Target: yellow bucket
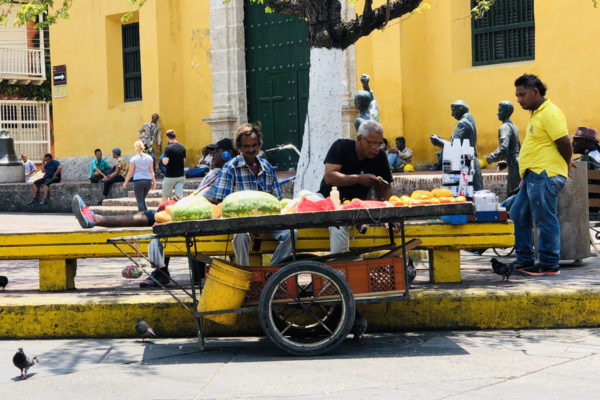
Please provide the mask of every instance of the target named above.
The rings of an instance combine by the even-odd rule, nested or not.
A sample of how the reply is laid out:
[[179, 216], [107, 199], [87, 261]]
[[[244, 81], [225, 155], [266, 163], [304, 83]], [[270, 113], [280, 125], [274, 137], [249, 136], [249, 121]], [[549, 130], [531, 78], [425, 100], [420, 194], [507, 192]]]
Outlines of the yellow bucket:
[[[213, 259], [206, 280], [198, 305], [198, 311], [200, 312], [224, 310], [241, 307], [253, 277], [253, 272], [237, 268], [222, 261], [217, 259]], [[234, 325], [237, 319], [238, 313], [227, 313], [229, 314], [207, 315], [203, 317], [224, 325]]]

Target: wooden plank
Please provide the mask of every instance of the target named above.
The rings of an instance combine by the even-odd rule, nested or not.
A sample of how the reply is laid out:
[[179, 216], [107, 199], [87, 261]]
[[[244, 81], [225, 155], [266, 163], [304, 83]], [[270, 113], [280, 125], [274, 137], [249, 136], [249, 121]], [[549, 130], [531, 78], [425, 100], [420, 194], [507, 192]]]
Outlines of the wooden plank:
[[[406, 225], [406, 240], [418, 239], [422, 240], [422, 248], [443, 247], [467, 248], [482, 247], [509, 247], [513, 245], [513, 223], [470, 223], [465, 225], [433, 224], [422, 222], [418, 225]], [[122, 253], [112, 245], [105, 242], [107, 235], [114, 237], [110, 232], [100, 232], [96, 243], [90, 241], [82, 245], [70, 239], [79, 233], [60, 234], [61, 241], [56, 244], [56, 235], [50, 234], [50, 243], [45, 243], [46, 235], [34, 234], [36, 240], [31, 239], [30, 235], [5, 235], [5, 241], [12, 245], [0, 245], [0, 259], [33, 259], [46, 258], [50, 259], [77, 258], [121, 257]], [[327, 229], [314, 229], [299, 230], [298, 251], [329, 251], [329, 233]], [[355, 248], [365, 248], [389, 244], [388, 230], [380, 227], [369, 229], [365, 235], [358, 234], [354, 229], [350, 229], [350, 247]], [[230, 255], [233, 248], [226, 235], [196, 237], [199, 251], [211, 255], [224, 254], [226, 246]], [[182, 238], [170, 238], [165, 248], [166, 254], [172, 256], [185, 254], [185, 244]], [[266, 235], [261, 247], [262, 252], [272, 252], [278, 246], [276, 242]], [[147, 254], [147, 243], [140, 243], [140, 250]], [[395, 235], [396, 244], [400, 242], [400, 235]]]
[[357, 209], [283, 215], [269, 215], [263, 216], [177, 222], [155, 225], [153, 229], [154, 233], [162, 237], [204, 235], [210, 235], [228, 233], [257, 232], [272, 230], [298, 229], [307, 228], [391, 222], [398, 222], [406, 218], [415, 218], [434, 217], [444, 215], [472, 214], [474, 210], [473, 202], [430, 205], [404, 207], [393, 207], [366, 209]]
[[600, 206], [600, 198], [589, 198], [588, 200], [590, 209], [591, 208], [599, 208]]
[[588, 184], [588, 193], [591, 194], [596, 194], [600, 193], [600, 185], [598, 184]]

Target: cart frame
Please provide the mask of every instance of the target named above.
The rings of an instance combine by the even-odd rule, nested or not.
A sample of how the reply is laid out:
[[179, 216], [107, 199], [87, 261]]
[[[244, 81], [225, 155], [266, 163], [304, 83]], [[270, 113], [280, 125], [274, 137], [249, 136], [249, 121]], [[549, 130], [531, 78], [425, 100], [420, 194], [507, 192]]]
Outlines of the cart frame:
[[[354, 325], [355, 304], [409, 300], [409, 284], [407, 274], [405, 223], [406, 219], [419, 219], [437, 217], [444, 215], [473, 214], [473, 203], [459, 203], [365, 209], [356, 209], [284, 215], [274, 215], [174, 222], [154, 226], [152, 235], [112, 238], [107, 240], [133, 262], [138, 262], [119, 246], [135, 251], [139, 258], [135, 241], [157, 239], [167, 240], [172, 237], [184, 237], [191, 281], [191, 293], [174, 280], [174, 285], [191, 298], [193, 306], [192, 310], [169, 289], [156, 280], [157, 284], [168, 293], [194, 317], [199, 345], [203, 351], [205, 347], [202, 318], [211, 315], [257, 311], [262, 329], [276, 346], [291, 354], [300, 355], [316, 355], [330, 350], [341, 343]], [[201, 287], [196, 291], [197, 273], [195, 266], [197, 261], [210, 262], [211, 258], [198, 251], [196, 237], [251, 232], [260, 232], [289, 229], [293, 239], [292, 261], [281, 265], [266, 283], [258, 303], [231, 309], [197, 312]], [[316, 261], [296, 260], [295, 230], [304, 228], [360, 225], [385, 225], [389, 232], [389, 244], [320, 257]], [[318, 261], [337, 260], [376, 250], [389, 250], [387, 255], [396, 255], [401, 252], [404, 272], [404, 290], [361, 294], [355, 297], [345, 279], [333, 268]], [[300, 317], [296, 316], [293, 322], [277, 319], [276, 309], [292, 306], [316, 319], [316, 324], [310, 325], [326, 337], [307, 344], [305, 338], [297, 339], [286, 334]], [[329, 288], [333, 288], [333, 296], [324, 295], [326, 291], [323, 287], [319, 293], [303, 292], [292, 296], [284, 287], [284, 282], [307, 275], [320, 276]], [[332, 319], [334, 325], [333, 329], [313, 313], [314, 309]], [[399, 230], [401, 243], [396, 246], [394, 229]], [[276, 292], [283, 289], [283, 297], [290, 297], [285, 301], [277, 298]], [[300, 326], [299, 331], [308, 332], [305, 327]], [[142, 253], [142, 258], [151, 263]], [[342, 315], [338, 316], [341, 305]], [[145, 269], [147, 275], [154, 279]]]

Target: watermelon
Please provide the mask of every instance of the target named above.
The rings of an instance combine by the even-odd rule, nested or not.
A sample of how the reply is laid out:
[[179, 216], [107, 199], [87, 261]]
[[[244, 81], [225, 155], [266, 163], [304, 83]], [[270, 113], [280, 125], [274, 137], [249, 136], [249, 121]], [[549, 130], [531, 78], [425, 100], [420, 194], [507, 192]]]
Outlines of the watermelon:
[[355, 199], [350, 202], [342, 206], [342, 209], [346, 210], [346, 209], [369, 208], [374, 208], [387, 207], [387, 204], [385, 202], [372, 200], [365, 200]]
[[247, 190], [232, 193], [225, 198], [222, 203], [222, 218], [235, 217], [241, 217], [261, 215], [280, 214], [281, 210], [281, 205], [278, 199], [269, 193], [258, 191]]
[[171, 213], [171, 217], [172, 221], [196, 220], [201, 219], [210, 219], [213, 215], [213, 208], [210, 202], [205, 197], [194, 195], [190, 195], [178, 201], [172, 206]]

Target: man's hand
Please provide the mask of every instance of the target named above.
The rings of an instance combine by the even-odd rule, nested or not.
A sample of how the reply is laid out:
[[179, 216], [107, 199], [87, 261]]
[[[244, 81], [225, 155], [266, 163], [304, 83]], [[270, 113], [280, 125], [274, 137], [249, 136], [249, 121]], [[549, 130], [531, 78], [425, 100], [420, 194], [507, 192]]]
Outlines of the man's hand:
[[367, 187], [371, 187], [375, 185], [380, 184], [380, 180], [379, 179], [376, 175], [370, 174], [361, 174], [358, 179], [358, 183], [363, 186]]
[[571, 159], [570, 164], [570, 165], [568, 169], [568, 176], [569, 178], [573, 178], [574, 170], [577, 166]]

